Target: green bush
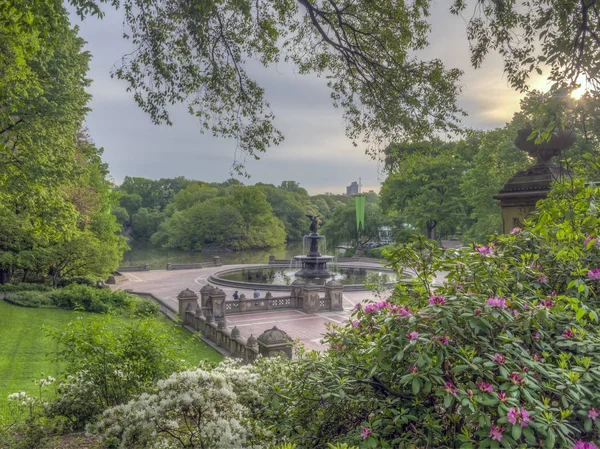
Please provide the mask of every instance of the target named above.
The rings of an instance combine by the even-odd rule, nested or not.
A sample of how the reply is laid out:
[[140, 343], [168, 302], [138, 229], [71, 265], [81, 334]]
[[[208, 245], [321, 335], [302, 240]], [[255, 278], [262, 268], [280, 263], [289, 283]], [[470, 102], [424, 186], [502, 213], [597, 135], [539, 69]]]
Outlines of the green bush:
[[[395, 247], [388, 259], [398, 271], [408, 270], [415, 274], [414, 283], [397, 285], [390, 299], [361, 306], [353, 312], [350, 325], [334, 327], [324, 340], [331, 346], [327, 353], [306, 353], [281, 374], [266, 414], [280, 440], [293, 440], [300, 448], [325, 447], [327, 442], [343, 442], [365, 448], [499, 448], [596, 448], [600, 432], [600, 334], [598, 330], [598, 294], [600, 287], [600, 227], [595, 205], [600, 189], [576, 179], [567, 186], [557, 184], [547, 201], [538, 204], [538, 215], [526, 230], [515, 229], [510, 236], [496, 236], [491, 244], [456, 251], [441, 249], [433, 242], [420, 238], [409, 245]], [[434, 285], [435, 273], [447, 272], [445, 285]]]
[[80, 428], [108, 407], [123, 404], [133, 397], [156, 388], [156, 382], [185, 367], [181, 358], [175, 351], [174, 336], [153, 317], [133, 319], [123, 326], [115, 327], [109, 314], [98, 318], [84, 320], [80, 318], [69, 324], [67, 328], [47, 331], [58, 342], [57, 360], [66, 365], [65, 369], [66, 379], [57, 386], [58, 398], [49, 405], [48, 414], [53, 417], [60, 416], [68, 418], [74, 428]]
[[79, 277], [73, 277], [63, 278], [58, 281], [57, 287], [62, 288], [74, 284], [81, 285], [85, 285], [91, 287], [96, 287], [96, 283], [92, 278], [77, 276]]
[[364, 254], [365, 252], [365, 256], [375, 258], [384, 259], [385, 257], [383, 253], [386, 251], [390, 250], [393, 246], [394, 245], [386, 245], [379, 247], [375, 248], [371, 248], [365, 249]]
[[72, 284], [70, 286], [52, 291], [49, 296], [53, 304], [59, 308], [71, 310], [81, 309], [89, 312], [100, 313], [106, 313], [116, 311], [128, 311], [136, 315], [153, 314], [159, 311], [158, 306], [149, 300], [141, 298], [126, 292], [95, 288], [86, 285]]
[[34, 291], [44, 292], [52, 290], [50, 289], [52, 288], [43, 284], [21, 283], [15, 284], [4, 284], [0, 285], [0, 292], [15, 292]]
[[20, 292], [13, 293], [3, 299], [7, 302], [16, 305], [24, 307], [39, 308], [53, 308], [55, 307], [48, 295], [37, 291], [30, 291], [28, 292], [22, 291]]

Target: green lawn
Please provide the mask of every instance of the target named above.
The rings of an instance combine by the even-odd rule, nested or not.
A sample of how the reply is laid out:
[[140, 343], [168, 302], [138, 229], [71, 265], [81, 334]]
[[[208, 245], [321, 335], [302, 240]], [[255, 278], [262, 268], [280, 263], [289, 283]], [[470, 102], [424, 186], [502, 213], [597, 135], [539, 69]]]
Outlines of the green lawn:
[[[24, 391], [34, 395], [39, 392], [33, 381], [49, 375], [60, 379], [61, 370], [59, 364], [51, 358], [56, 348], [56, 344], [47, 336], [41, 327], [60, 328], [79, 316], [90, 317], [96, 315], [90, 313], [51, 309], [24, 308], [12, 305], [0, 300], [0, 419], [7, 408], [7, 397], [9, 393]], [[182, 358], [196, 365], [202, 358], [217, 362], [223, 357], [212, 349], [204, 344], [183, 328], [162, 317], [165, 326], [175, 328], [177, 339], [176, 343]], [[124, 320], [125, 317], [114, 321]]]

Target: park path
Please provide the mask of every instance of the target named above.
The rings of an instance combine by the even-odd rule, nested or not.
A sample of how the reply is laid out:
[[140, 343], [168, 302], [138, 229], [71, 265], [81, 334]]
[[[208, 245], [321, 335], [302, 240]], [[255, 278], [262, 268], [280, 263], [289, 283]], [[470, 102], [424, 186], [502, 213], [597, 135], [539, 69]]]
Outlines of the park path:
[[[264, 331], [275, 326], [285, 331], [290, 337], [303, 343], [307, 348], [322, 350], [325, 346], [320, 342], [326, 332], [328, 323], [340, 325], [347, 324], [352, 310], [357, 303], [387, 298], [391, 294], [391, 290], [383, 292], [380, 296], [371, 291], [351, 292], [343, 292], [343, 311], [333, 312], [323, 312], [308, 314], [298, 310], [279, 310], [237, 315], [226, 315], [227, 327], [237, 326], [242, 336], [248, 338], [252, 333], [256, 338]], [[177, 295], [187, 288], [197, 293], [204, 285], [211, 285], [208, 281], [209, 276], [215, 272], [225, 269], [257, 267], [262, 264], [251, 265], [242, 264], [186, 270], [156, 270], [122, 273], [128, 279], [111, 288], [123, 290], [130, 289], [136, 292], [142, 292], [151, 293], [161, 299], [174, 310], [178, 310]], [[236, 289], [219, 286], [230, 299]], [[360, 262], [357, 266], [372, 268], [380, 267], [380, 264]], [[247, 297], [252, 298], [253, 289], [237, 289], [240, 294], [244, 293]], [[259, 288], [263, 297], [269, 289]], [[274, 297], [283, 293], [274, 291]]]

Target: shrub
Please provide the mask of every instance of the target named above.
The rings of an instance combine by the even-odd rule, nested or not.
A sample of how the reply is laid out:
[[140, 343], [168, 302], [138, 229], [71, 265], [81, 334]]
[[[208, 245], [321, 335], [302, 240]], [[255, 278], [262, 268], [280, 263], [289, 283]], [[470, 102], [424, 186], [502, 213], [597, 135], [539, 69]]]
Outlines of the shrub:
[[70, 323], [66, 329], [50, 330], [49, 334], [55, 338], [58, 344], [57, 361], [66, 364], [67, 379], [60, 383], [58, 388], [59, 398], [49, 405], [49, 414], [65, 416], [71, 421], [74, 427], [79, 428], [106, 408], [124, 403], [133, 397], [154, 388], [158, 380], [166, 378], [173, 372], [185, 367], [175, 351], [172, 337], [157, 319], [150, 317], [129, 320], [124, 326], [114, 327], [110, 315], [84, 320], [80, 318]]
[[213, 368], [203, 364], [199, 369], [172, 374], [168, 379], [159, 382], [155, 392], [142, 395], [128, 403], [108, 410], [104, 413], [98, 423], [90, 428], [102, 435], [104, 439], [115, 447], [126, 448], [229, 448], [267, 448], [272, 441], [272, 436], [265, 429], [261, 422], [255, 419], [271, 381], [280, 371], [280, 365], [285, 362], [275, 359], [259, 361], [256, 365], [241, 365], [229, 359]]
[[5, 297], [5, 301], [18, 306], [34, 308], [53, 308], [55, 307], [48, 295], [37, 291], [23, 291], [11, 294]]
[[95, 287], [96, 283], [93, 279], [86, 277], [77, 276], [73, 277], [62, 278], [57, 282], [57, 287], [60, 288], [75, 284], [80, 285], [85, 285], [91, 287]]
[[34, 291], [44, 292], [52, 290], [50, 289], [52, 288], [43, 284], [21, 283], [15, 284], [4, 284], [0, 285], [0, 292], [13, 292]]
[[53, 304], [57, 307], [70, 310], [81, 309], [89, 312], [102, 313], [106, 313], [114, 311], [129, 311], [137, 315], [153, 314], [159, 311], [158, 306], [151, 301], [122, 291], [115, 291], [108, 289], [93, 288], [86, 285], [73, 284], [67, 287], [55, 290], [50, 293], [50, 297]]
[[[324, 447], [327, 441], [351, 443], [364, 448], [446, 447], [450, 448], [525, 447], [595, 448], [600, 434], [600, 336], [598, 329], [598, 292], [600, 288], [600, 228], [594, 201], [600, 193], [599, 188], [574, 179], [568, 186], [557, 185], [547, 200], [538, 205], [539, 214], [525, 230], [515, 229], [510, 236], [496, 236], [490, 244], [457, 251], [443, 250], [421, 237], [408, 246], [397, 246], [390, 254], [390, 262], [399, 271], [410, 270], [416, 279], [410, 284], [398, 284], [389, 300], [360, 306], [353, 312], [350, 325], [335, 327], [325, 338], [331, 349], [325, 354], [307, 353], [283, 373], [273, 393], [279, 405], [266, 411], [278, 439], [290, 438], [301, 447]], [[445, 285], [435, 285], [435, 273], [447, 272]]]

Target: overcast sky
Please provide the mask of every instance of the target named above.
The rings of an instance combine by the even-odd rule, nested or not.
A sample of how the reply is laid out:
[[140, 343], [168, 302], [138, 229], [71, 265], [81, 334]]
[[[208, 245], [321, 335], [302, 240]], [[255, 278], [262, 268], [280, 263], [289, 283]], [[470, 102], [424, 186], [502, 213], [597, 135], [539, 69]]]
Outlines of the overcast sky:
[[[235, 141], [200, 134], [198, 121], [188, 115], [184, 106], [174, 108], [172, 116], [174, 126], [156, 126], [134, 102], [131, 94], [126, 92], [126, 83], [110, 78], [110, 69], [131, 46], [122, 37], [122, 13], [106, 8], [106, 17], [101, 20], [89, 18], [82, 22], [73, 16], [73, 24], [79, 24], [81, 36], [88, 42], [87, 48], [92, 55], [89, 76], [93, 81], [90, 91], [93, 97], [86, 125], [97, 145], [104, 148], [104, 159], [109, 165], [114, 180], [119, 184], [126, 175], [157, 179], [180, 176], [207, 181], [223, 181], [229, 178], [235, 158]], [[362, 177], [363, 191], [378, 189], [383, 177], [378, 171], [378, 164], [364, 153], [364, 148], [355, 148], [345, 136], [341, 110], [333, 108], [324, 79], [295, 75], [291, 67], [279, 65], [276, 70], [265, 69], [256, 75], [257, 82], [264, 88], [276, 117], [276, 125], [285, 135], [284, 143], [267, 151], [259, 161], [246, 161], [251, 179], [240, 179], [247, 184], [262, 182], [278, 185], [284, 180], [295, 180], [312, 194], [325, 192], [345, 193], [345, 186]], [[507, 86], [500, 59], [494, 54], [486, 61], [483, 68], [476, 71], [470, 68], [468, 46], [463, 19], [449, 15], [447, 2], [440, 1], [438, 6], [433, 8], [431, 46], [424, 53], [425, 57], [442, 59], [446, 65], [466, 71], [462, 79], [463, 91], [460, 104], [470, 115], [464, 119], [464, 126], [488, 129], [503, 126], [518, 108], [520, 96]]]

